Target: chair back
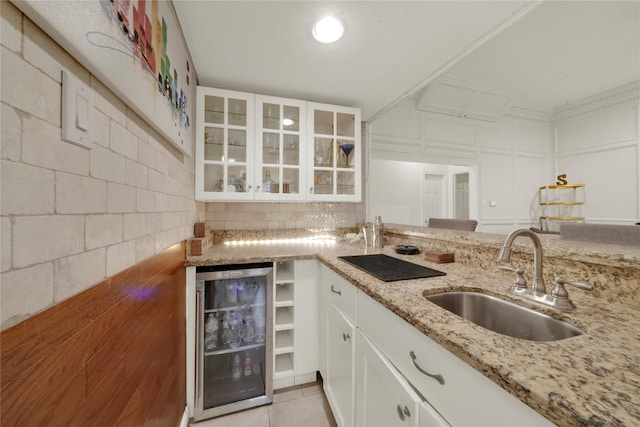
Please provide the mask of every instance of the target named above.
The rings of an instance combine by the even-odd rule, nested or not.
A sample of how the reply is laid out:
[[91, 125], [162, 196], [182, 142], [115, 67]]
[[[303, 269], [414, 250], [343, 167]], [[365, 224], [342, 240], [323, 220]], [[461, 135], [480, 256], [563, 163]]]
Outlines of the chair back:
[[430, 218], [427, 225], [428, 228], [435, 228], [455, 230], [475, 231], [478, 223], [478, 220], [462, 219], [434, 218]]

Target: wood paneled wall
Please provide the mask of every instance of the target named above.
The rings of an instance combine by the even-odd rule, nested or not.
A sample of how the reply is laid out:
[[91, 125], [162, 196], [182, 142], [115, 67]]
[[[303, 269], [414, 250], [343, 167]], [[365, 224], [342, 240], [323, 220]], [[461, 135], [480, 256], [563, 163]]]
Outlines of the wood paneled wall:
[[147, 425], [175, 427], [179, 425], [186, 403], [185, 366], [185, 243], [182, 242], [108, 279], [103, 282], [0, 333], [1, 426], [78, 426], [101, 425], [143, 426]]

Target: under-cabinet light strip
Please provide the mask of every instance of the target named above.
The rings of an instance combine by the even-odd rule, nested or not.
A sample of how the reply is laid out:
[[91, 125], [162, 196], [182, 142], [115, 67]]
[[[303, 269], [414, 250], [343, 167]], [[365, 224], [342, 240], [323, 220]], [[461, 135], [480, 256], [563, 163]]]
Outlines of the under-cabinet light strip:
[[302, 243], [313, 244], [324, 244], [333, 245], [336, 241], [335, 237], [328, 235], [321, 236], [316, 236], [292, 238], [269, 239], [259, 240], [241, 240], [225, 241], [224, 245], [232, 246], [253, 245], [262, 245], [285, 244], [298, 244]]

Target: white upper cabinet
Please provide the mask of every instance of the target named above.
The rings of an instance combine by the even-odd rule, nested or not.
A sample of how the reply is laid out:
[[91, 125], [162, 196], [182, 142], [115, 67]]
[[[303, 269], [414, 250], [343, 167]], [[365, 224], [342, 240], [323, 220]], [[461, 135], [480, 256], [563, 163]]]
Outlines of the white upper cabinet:
[[197, 201], [335, 201], [356, 202], [361, 200], [361, 148], [360, 113], [358, 109], [217, 89], [198, 86], [197, 96], [195, 191]]
[[309, 143], [308, 166], [309, 200], [320, 201], [349, 201], [353, 202], [361, 200], [361, 161], [362, 157], [361, 134], [361, 114], [359, 109], [325, 104], [308, 103]]
[[256, 95], [255, 99], [256, 103], [256, 150], [255, 177], [261, 181], [256, 181], [256, 199], [265, 200], [304, 200], [305, 177], [304, 170], [306, 147], [306, 102], [295, 100]]
[[201, 201], [224, 200], [249, 200], [253, 198], [254, 168], [254, 95], [245, 93], [199, 87], [197, 87], [197, 99], [195, 185], [196, 199]]

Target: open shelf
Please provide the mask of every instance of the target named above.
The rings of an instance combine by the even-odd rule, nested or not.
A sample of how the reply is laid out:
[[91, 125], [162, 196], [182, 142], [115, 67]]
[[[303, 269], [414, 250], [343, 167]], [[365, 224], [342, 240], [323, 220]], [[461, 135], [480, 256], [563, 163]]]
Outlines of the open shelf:
[[280, 284], [276, 285], [275, 294], [275, 308], [282, 307], [294, 306], [293, 291], [293, 283], [288, 283], [286, 284]]
[[288, 283], [292, 283], [294, 278], [293, 267], [293, 262], [284, 261], [282, 262], [276, 262], [276, 276], [275, 283], [277, 284]]
[[275, 323], [274, 327], [275, 331], [280, 331], [293, 329], [294, 327], [293, 317], [291, 309], [288, 307], [283, 307], [279, 308], [276, 308], [275, 317]]
[[278, 355], [290, 353], [294, 353], [293, 330], [286, 330], [284, 331], [277, 331], [275, 334], [275, 354]]
[[585, 184], [565, 184], [563, 185], [548, 185], [539, 187], [539, 203], [541, 210], [541, 214], [539, 218], [540, 226], [541, 231], [555, 234], [559, 233], [560, 225], [564, 222], [584, 222], [585, 219], [582, 213], [582, 206], [585, 202]]
[[275, 365], [274, 378], [276, 380], [288, 377], [292, 377], [294, 375], [293, 364], [293, 353], [286, 353], [288, 354], [275, 355]]

